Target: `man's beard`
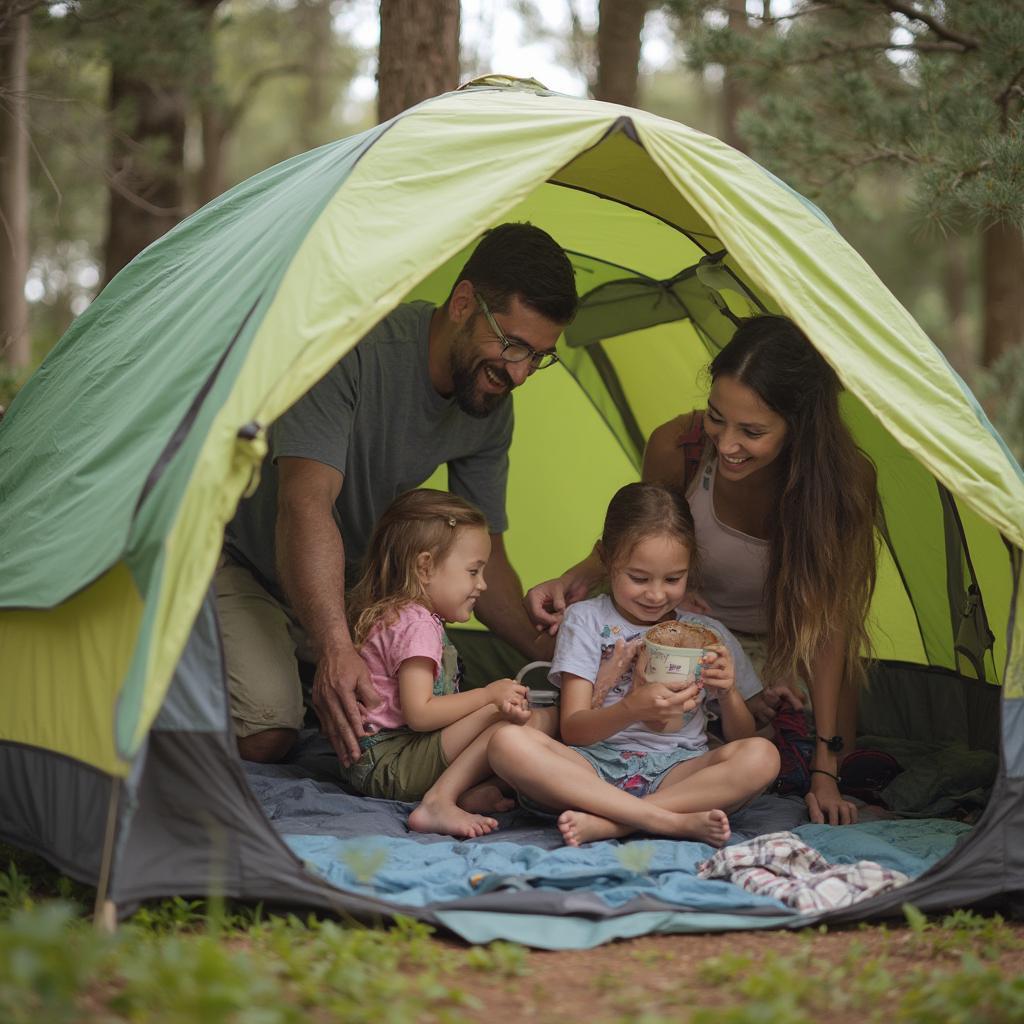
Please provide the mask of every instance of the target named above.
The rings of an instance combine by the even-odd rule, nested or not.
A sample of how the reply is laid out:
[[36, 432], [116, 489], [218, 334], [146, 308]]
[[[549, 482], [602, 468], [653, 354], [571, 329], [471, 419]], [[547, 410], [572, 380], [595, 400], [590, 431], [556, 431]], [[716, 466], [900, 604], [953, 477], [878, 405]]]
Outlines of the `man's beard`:
[[509, 390], [502, 393], [480, 392], [477, 387], [478, 377], [483, 374], [486, 363], [474, 359], [474, 346], [468, 324], [455, 338], [451, 350], [451, 370], [455, 401], [462, 411], [475, 418], [486, 418], [499, 408], [509, 397], [514, 384], [505, 370], [491, 365], [490, 370], [507, 384]]

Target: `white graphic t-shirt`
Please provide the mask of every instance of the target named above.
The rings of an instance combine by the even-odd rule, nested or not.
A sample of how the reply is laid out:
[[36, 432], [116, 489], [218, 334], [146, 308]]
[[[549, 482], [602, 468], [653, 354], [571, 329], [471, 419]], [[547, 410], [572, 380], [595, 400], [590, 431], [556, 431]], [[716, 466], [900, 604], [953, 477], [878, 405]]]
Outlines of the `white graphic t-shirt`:
[[[563, 673], [580, 677], [594, 683], [601, 663], [610, 656], [619, 637], [628, 642], [644, 635], [650, 627], [639, 626], [628, 621], [616, 609], [608, 594], [570, 605], [557, 634], [556, 650], [549, 673], [550, 682], [560, 687]], [[604, 742], [623, 750], [663, 751], [679, 748], [702, 751], [707, 749], [706, 724], [709, 716], [707, 704], [718, 705], [711, 689], [701, 692], [701, 700], [695, 712], [688, 715], [680, 731], [669, 733], [653, 732], [638, 722], [607, 738]], [[735, 638], [723, 624], [709, 617], [678, 610], [675, 618], [707, 626], [721, 636], [733, 659], [737, 690], [746, 700], [762, 690], [762, 685], [749, 659]], [[616, 704], [630, 692], [632, 666], [606, 693], [602, 706]]]

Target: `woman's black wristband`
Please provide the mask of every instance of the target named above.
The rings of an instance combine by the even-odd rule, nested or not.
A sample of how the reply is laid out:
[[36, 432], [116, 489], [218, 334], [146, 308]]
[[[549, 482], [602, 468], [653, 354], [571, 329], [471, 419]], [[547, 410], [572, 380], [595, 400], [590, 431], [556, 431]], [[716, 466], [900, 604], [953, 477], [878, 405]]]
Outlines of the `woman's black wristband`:
[[840, 781], [840, 777], [836, 774], [823, 769], [816, 768], [810, 770], [809, 774], [823, 774], [833, 779], [838, 785]]

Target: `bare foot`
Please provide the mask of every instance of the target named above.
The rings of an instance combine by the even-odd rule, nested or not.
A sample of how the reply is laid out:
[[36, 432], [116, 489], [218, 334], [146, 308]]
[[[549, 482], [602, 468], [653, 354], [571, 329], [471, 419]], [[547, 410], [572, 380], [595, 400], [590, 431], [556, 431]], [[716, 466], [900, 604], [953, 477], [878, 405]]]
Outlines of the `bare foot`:
[[[648, 829], [655, 834], [703, 842], [714, 847], [720, 847], [731, 837], [731, 831], [727, 815], [723, 811], [717, 810], [681, 813], [666, 812], [667, 817], [660, 821], [658, 826]], [[579, 811], [571, 810], [562, 813], [557, 822], [565, 843], [570, 846], [578, 846], [584, 843], [623, 837], [637, 830], [633, 827], [620, 824], [603, 817]]]
[[495, 819], [464, 810], [455, 805], [438, 801], [423, 801], [415, 808], [408, 819], [408, 827], [417, 832], [449, 835], [458, 838], [475, 838], [489, 833], [497, 829], [498, 823]]
[[470, 788], [457, 801], [459, 807], [466, 811], [481, 814], [490, 814], [511, 811], [516, 805], [516, 801], [502, 792], [497, 784], [486, 782]]
[[681, 819], [685, 819], [682, 825], [683, 831], [678, 834], [678, 838], [686, 838], [704, 842], [715, 847], [719, 847], [725, 844], [731, 836], [731, 830], [728, 818], [725, 812], [721, 810], [716, 809], [704, 812], [682, 813], [675, 816]]
[[620, 838], [633, 832], [633, 828], [621, 825], [600, 816], [574, 810], [567, 810], [559, 816], [557, 824], [566, 845], [579, 846], [585, 843], [614, 838]]

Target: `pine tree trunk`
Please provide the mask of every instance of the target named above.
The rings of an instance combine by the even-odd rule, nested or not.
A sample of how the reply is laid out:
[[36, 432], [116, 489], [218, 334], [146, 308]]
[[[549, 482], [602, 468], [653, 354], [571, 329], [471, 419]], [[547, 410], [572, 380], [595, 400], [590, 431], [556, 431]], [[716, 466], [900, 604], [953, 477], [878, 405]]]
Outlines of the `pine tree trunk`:
[[[747, 145], [738, 128], [739, 115], [746, 102], [743, 90], [732, 69], [726, 68], [722, 85], [723, 121], [723, 140], [729, 145], [743, 152], [747, 152]], [[747, 17], [745, 0], [728, 0], [728, 26], [730, 31], [738, 34], [750, 32], [750, 26]]]
[[204, 205], [225, 191], [224, 169], [226, 134], [223, 111], [218, 97], [209, 94], [203, 101], [200, 113], [200, 127], [202, 151], [202, 163], [199, 169], [197, 188], [197, 208]]
[[[109, 215], [104, 251], [105, 285], [142, 250], [177, 224], [187, 214], [184, 150], [186, 118], [189, 107], [189, 86], [207, 73], [210, 57], [204, 45], [201, 51], [181, 60], [171, 73], [165, 66], [159, 81], [144, 78], [141, 63], [112, 64], [108, 104], [114, 126], [111, 142], [111, 180], [108, 187]], [[206, 31], [212, 26], [212, 15], [220, 0], [186, 0], [203, 18]], [[196, 63], [201, 63], [197, 76]]]
[[27, 97], [27, 65], [29, 38], [29, 17], [21, 14], [5, 24], [0, 37], [0, 360], [16, 370], [28, 366], [31, 356], [28, 308], [24, 291], [29, 262], [29, 203]]
[[116, 129], [111, 144], [112, 183], [109, 188], [109, 218], [104, 254], [106, 284], [140, 252], [181, 220], [184, 213], [184, 143], [187, 102], [183, 88], [168, 86], [159, 89], [115, 66], [111, 73], [109, 108], [116, 122], [121, 111], [128, 111], [128, 120]]
[[[325, 142], [324, 131], [331, 104], [325, 83], [329, 82], [329, 70], [332, 42], [332, 20], [330, 0], [308, 0], [296, 10], [306, 24], [304, 34], [307, 44], [305, 64], [307, 71], [304, 108], [301, 113], [300, 128], [300, 143], [305, 150], [311, 149]], [[458, 30], [456, 26], [455, 85], [458, 78]]]
[[1009, 224], [1000, 223], [985, 229], [982, 238], [982, 289], [984, 312], [982, 363], [990, 367], [1005, 350], [1024, 341], [1024, 236], [1019, 229]]
[[968, 255], [964, 239], [958, 236], [951, 236], [947, 240], [944, 252], [943, 289], [946, 302], [947, 335], [945, 344], [941, 346], [947, 353], [951, 364], [961, 376], [968, 377], [972, 369], [977, 365], [978, 357], [975, 344], [976, 334], [971, 328], [968, 306], [968, 298], [970, 271], [968, 263]]
[[383, 122], [423, 100], [457, 87], [459, 80], [459, 39], [460, 9], [458, 0], [380, 0], [380, 42], [378, 54], [378, 120]]
[[651, 0], [599, 0], [599, 25], [597, 35], [597, 77], [594, 93], [596, 99], [630, 106], [637, 106], [639, 65], [642, 29]]

